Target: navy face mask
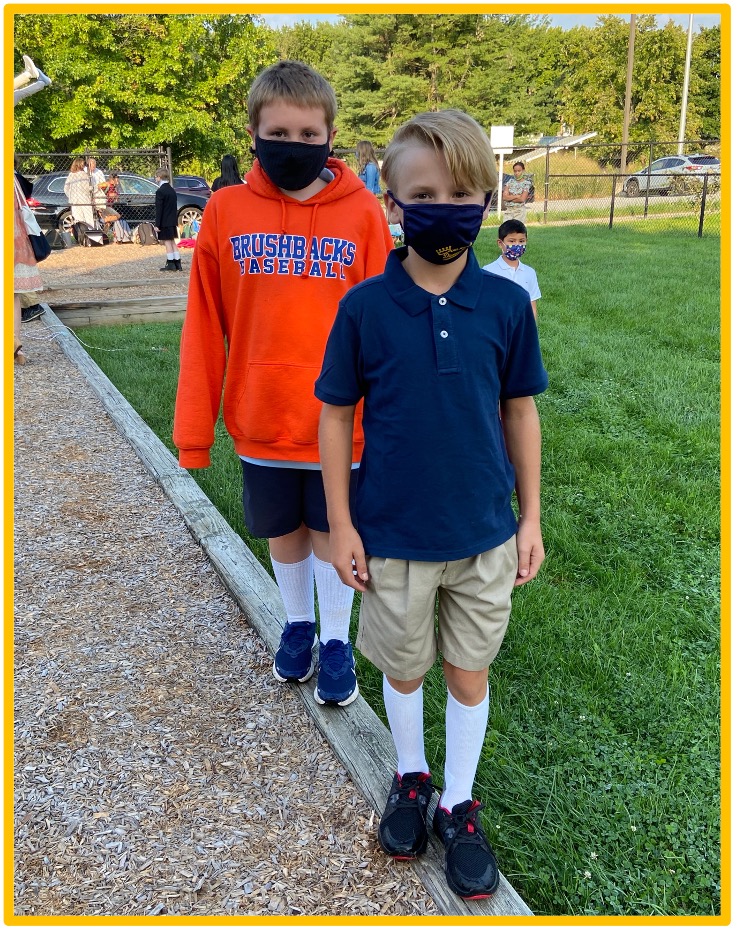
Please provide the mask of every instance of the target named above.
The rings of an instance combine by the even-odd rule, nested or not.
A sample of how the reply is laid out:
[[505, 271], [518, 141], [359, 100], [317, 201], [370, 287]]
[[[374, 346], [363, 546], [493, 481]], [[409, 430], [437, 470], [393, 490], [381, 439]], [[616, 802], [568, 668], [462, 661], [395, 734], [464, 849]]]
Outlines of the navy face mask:
[[453, 262], [470, 247], [478, 235], [483, 219], [483, 214], [491, 195], [487, 195], [484, 205], [468, 204], [405, 204], [399, 201], [393, 193], [387, 192], [403, 212], [404, 243], [415, 251], [426, 261], [439, 265]]
[[278, 188], [288, 191], [299, 191], [307, 187], [318, 178], [327, 161], [331, 151], [331, 146], [329, 141], [324, 144], [315, 144], [262, 139], [256, 135], [254, 152], [268, 177]]

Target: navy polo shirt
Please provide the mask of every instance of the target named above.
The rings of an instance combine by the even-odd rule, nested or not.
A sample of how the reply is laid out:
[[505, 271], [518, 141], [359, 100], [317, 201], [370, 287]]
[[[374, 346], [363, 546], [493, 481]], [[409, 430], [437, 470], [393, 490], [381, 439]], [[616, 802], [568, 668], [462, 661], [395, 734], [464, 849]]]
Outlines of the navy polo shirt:
[[335, 406], [354, 405], [363, 397], [365, 447], [359, 471], [356, 513], [358, 530], [367, 554], [381, 557], [431, 561], [448, 561], [475, 555], [501, 544], [516, 532], [517, 520], [510, 504], [515, 475], [506, 453], [498, 406], [501, 399], [534, 395], [543, 391], [549, 382], [541, 358], [536, 325], [527, 292], [517, 284], [481, 270], [471, 250], [463, 274], [446, 294], [437, 297], [416, 285], [402, 267], [406, 247], [391, 252], [384, 274], [357, 285], [344, 296], [328, 341], [321, 374], [316, 383], [316, 397]]

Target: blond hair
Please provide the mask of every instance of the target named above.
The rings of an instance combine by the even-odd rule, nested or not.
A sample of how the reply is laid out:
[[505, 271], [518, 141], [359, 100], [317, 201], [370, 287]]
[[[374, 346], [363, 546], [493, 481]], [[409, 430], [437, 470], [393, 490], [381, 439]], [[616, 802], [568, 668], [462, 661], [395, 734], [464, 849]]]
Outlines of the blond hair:
[[337, 111], [337, 101], [334, 91], [325, 78], [303, 62], [291, 60], [282, 60], [270, 66], [259, 73], [250, 88], [247, 107], [250, 127], [257, 133], [260, 114], [263, 108], [277, 101], [284, 101], [303, 108], [316, 107], [321, 108], [325, 115], [328, 131], [333, 129]]
[[359, 140], [356, 145], [356, 154], [358, 169], [359, 173], [363, 171], [368, 163], [372, 163], [378, 167], [378, 163], [373, 146], [370, 141], [364, 140]]
[[490, 142], [480, 125], [466, 113], [456, 109], [420, 113], [399, 127], [386, 150], [381, 173], [388, 189], [394, 191], [399, 181], [399, 164], [404, 151], [415, 144], [433, 148], [438, 155], [442, 155], [455, 184], [464, 189], [474, 189], [489, 193], [497, 189], [498, 175]]
[[83, 157], [75, 157], [71, 164], [70, 171], [73, 172], [82, 171], [85, 166], [85, 161]]
[[169, 180], [169, 170], [164, 167], [159, 167], [155, 173], [155, 178], [158, 179], [164, 178]]

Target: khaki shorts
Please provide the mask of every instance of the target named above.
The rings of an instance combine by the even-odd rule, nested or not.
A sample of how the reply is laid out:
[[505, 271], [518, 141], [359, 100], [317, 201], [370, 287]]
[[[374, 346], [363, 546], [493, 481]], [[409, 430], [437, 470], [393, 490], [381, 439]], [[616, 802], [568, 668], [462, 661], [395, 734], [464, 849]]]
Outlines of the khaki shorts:
[[514, 219], [522, 221], [524, 223], [526, 221], [527, 205], [518, 203], [509, 203], [503, 206], [503, 221]]
[[[421, 677], [433, 665], [439, 650], [449, 663], [464, 670], [479, 671], [487, 667], [498, 653], [506, 631], [511, 609], [511, 597], [518, 566], [516, 536], [512, 536], [508, 541], [495, 548], [469, 558], [445, 562], [428, 562], [368, 557], [369, 585], [362, 598], [356, 647], [384, 673], [397, 680], [406, 681]], [[438, 615], [437, 633], [435, 625], [436, 596]]]

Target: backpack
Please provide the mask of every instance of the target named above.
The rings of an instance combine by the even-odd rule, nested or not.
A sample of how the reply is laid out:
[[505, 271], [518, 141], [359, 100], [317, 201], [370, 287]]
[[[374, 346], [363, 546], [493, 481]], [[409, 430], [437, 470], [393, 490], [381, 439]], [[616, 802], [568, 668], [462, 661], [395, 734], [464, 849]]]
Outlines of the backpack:
[[113, 238], [115, 243], [133, 243], [133, 235], [130, 227], [126, 220], [121, 218], [113, 222], [112, 228], [113, 232]]
[[45, 232], [46, 238], [52, 250], [63, 249], [74, 245], [71, 234], [61, 230], [55, 229], [50, 229]]
[[134, 235], [134, 242], [142, 246], [153, 245], [158, 244], [158, 238], [154, 227], [151, 222], [141, 222], [136, 228]]
[[88, 246], [87, 237], [87, 232], [89, 225], [85, 222], [82, 221], [73, 223], [72, 228], [73, 236], [79, 246]]
[[75, 222], [72, 229], [74, 237], [79, 246], [83, 246], [88, 247], [105, 245], [108, 241], [107, 237], [101, 229], [92, 227], [85, 222]]

